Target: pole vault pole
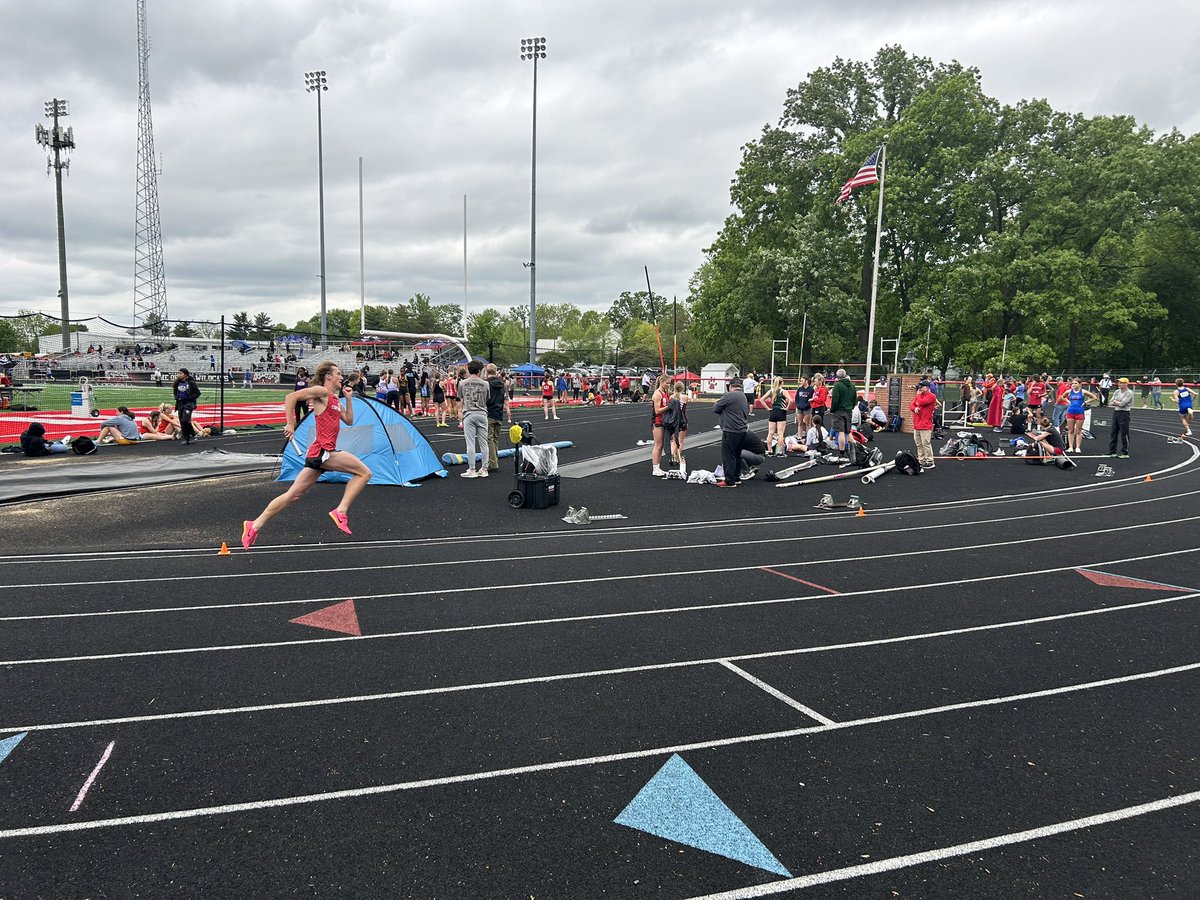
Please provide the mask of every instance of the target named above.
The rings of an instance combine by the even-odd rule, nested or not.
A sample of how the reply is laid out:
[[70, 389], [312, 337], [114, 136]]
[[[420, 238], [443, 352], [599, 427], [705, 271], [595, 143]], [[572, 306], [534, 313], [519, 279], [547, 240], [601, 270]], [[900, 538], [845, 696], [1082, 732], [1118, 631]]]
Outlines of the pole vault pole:
[[654, 321], [654, 329], [660, 357], [660, 365], [663, 373], [666, 371], [664, 354], [658, 324], [653, 292], [650, 284], [650, 280], [648, 272], [648, 267], [644, 267], [645, 274], [652, 317]]
[[678, 370], [678, 341], [677, 336], [678, 332], [677, 303], [677, 295], [673, 295], [673, 369]]
[[803, 315], [802, 324], [802, 329], [800, 343], [799, 360], [798, 371], [801, 378], [803, 375], [803, 369], [804, 363], [803, 358], [806, 334], [807, 314], [806, 310]]

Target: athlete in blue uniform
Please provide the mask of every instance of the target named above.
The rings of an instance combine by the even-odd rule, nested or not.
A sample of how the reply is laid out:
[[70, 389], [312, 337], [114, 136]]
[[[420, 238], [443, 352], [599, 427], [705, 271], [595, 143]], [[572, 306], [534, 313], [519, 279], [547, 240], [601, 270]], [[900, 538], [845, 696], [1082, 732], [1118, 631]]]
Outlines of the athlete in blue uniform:
[[1181, 377], [1175, 381], [1176, 387], [1173, 396], [1178, 405], [1178, 410], [1183, 428], [1181, 438], [1191, 436], [1190, 424], [1192, 416], [1193, 398], [1192, 393]]
[[1076, 378], [1071, 381], [1070, 388], [1063, 397], [1067, 402], [1065, 421], [1067, 429], [1067, 452], [1081, 453], [1082, 435], [1086, 404], [1089, 400], [1094, 401], [1098, 399], [1094, 394], [1082, 388], [1080, 379]]

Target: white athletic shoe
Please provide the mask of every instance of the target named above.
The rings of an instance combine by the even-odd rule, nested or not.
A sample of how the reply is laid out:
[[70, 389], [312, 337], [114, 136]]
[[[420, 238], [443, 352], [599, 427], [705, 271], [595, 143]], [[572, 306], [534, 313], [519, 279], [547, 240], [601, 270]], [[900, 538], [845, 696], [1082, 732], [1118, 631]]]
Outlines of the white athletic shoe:
[[654, 466], [652, 469], [652, 475], [656, 477], [665, 477], [666, 473], [660, 466]]
[[476, 471], [472, 469], [468, 469], [468, 470], [460, 474], [460, 477], [467, 478], [475, 478], [479, 476]]

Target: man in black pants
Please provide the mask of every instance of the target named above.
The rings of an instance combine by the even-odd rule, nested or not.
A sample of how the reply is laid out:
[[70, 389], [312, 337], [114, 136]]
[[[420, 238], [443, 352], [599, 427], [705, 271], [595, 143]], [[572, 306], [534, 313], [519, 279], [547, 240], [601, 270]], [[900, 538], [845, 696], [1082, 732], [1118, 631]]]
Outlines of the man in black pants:
[[722, 464], [726, 479], [718, 482], [718, 486], [734, 488], [739, 484], [739, 467], [743, 449], [765, 457], [766, 447], [759, 437], [748, 430], [749, 403], [737, 378], [731, 380], [730, 389], [713, 407], [713, 412], [719, 416], [722, 432]]
[[1128, 446], [1129, 440], [1130, 409], [1133, 403], [1134, 395], [1129, 385], [1129, 378], [1121, 377], [1118, 382], [1117, 390], [1112, 394], [1111, 401], [1113, 416], [1109, 447], [1109, 457], [1118, 457], [1118, 440], [1120, 439], [1121, 447], [1120, 458], [1129, 458]]

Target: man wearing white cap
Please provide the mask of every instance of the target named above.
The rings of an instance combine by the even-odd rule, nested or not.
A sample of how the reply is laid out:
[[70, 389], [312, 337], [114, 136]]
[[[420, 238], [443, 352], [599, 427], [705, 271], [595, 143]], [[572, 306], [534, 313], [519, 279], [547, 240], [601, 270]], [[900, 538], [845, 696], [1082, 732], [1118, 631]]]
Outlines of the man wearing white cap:
[[[1134, 394], [1130, 387], [1129, 378], [1123, 377], [1118, 380], [1117, 390], [1112, 394], [1109, 402], [1113, 410], [1113, 421], [1110, 434], [1109, 451], [1109, 457], [1129, 458], [1128, 446], [1129, 436], [1130, 411], [1134, 398]], [[1121, 453], [1117, 453], [1118, 441], [1119, 436], [1121, 441]]]

